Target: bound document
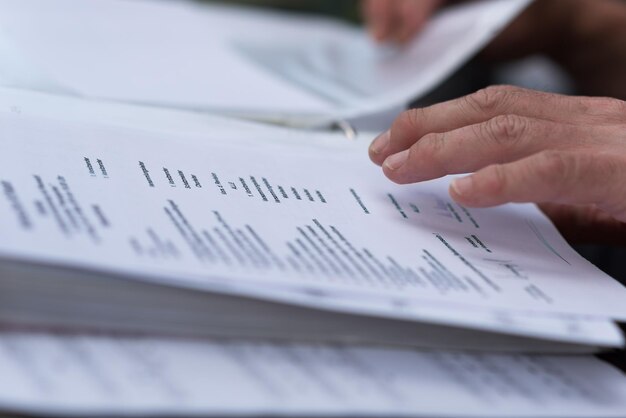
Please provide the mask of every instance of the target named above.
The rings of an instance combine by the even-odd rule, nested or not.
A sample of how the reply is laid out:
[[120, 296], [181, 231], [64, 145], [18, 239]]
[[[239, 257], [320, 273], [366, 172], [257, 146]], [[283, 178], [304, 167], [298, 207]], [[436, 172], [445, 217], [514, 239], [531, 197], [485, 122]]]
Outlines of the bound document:
[[480, 210], [460, 206], [447, 196], [448, 179], [406, 186], [392, 185], [366, 157], [367, 138], [349, 142], [341, 136], [262, 127], [207, 116], [3, 90], [0, 96], [0, 320], [5, 327], [190, 336], [261, 337], [278, 340], [372, 343], [376, 344], [499, 351], [587, 352], [624, 345], [616, 322], [626, 319], [626, 289], [579, 256], [563, 239], [547, 218], [534, 205], [512, 205]]

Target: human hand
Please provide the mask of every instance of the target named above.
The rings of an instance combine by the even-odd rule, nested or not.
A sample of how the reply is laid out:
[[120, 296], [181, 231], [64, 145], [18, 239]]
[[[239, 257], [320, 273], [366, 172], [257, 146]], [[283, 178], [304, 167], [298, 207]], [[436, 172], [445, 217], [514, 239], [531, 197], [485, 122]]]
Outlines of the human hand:
[[373, 38], [379, 42], [389, 42], [405, 43], [414, 37], [422, 28], [433, 13], [443, 2], [443, 0], [364, 0], [361, 4], [362, 12]]
[[402, 184], [428, 180], [451, 174], [474, 173], [451, 182], [450, 195], [456, 202], [469, 207], [487, 207], [512, 202], [538, 202], [566, 236], [588, 241], [608, 238], [603, 235], [610, 231], [619, 234], [612, 238], [626, 243], [626, 160], [626, 102], [609, 98], [564, 96], [504, 86], [486, 88], [471, 95], [425, 108], [407, 111], [398, 117], [390, 130], [378, 137], [370, 147], [370, 159], [381, 166], [385, 175], [393, 181]]
[[[564, 68], [574, 80], [580, 92], [587, 95], [604, 95], [626, 99], [626, 79], [623, 75], [626, 68], [626, 3], [622, 1], [606, 0], [553, 0], [534, 2], [481, 52], [480, 57], [489, 62], [503, 62], [538, 54], [547, 55]], [[445, 4], [458, 2], [449, 0], [363, 0], [361, 4], [365, 19], [374, 39], [380, 42], [388, 41], [405, 43], [418, 33], [436, 10]]]

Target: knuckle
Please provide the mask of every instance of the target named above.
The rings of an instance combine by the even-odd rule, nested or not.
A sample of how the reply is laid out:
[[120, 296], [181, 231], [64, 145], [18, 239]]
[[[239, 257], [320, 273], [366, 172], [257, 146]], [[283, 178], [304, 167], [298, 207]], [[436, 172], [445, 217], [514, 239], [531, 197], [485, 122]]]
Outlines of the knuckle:
[[511, 115], [500, 115], [491, 119], [484, 124], [485, 134], [496, 143], [507, 146], [517, 141], [523, 137], [530, 123], [528, 119], [515, 115], [509, 114]]
[[411, 118], [406, 111], [399, 115], [393, 122], [389, 130], [390, 134], [390, 138], [393, 143], [396, 138], [403, 137], [412, 131], [412, 126], [410, 122]]
[[422, 138], [415, 144], [411, 148], [410, 154], [414, 154], [410, 157], [414, 158], [419, 155], [420, 160], [427, 162], [429, 167], [430, 167], [436, 171], [440, 171], [445, 170], [445, 164], [446, 160], [443, 155], [445, 144], [445, 134], [439, 133], [429, 133]]
[[574, 97], [566, 99], [571, 103], [570, 109], [576, 114], [582, 115], [584, 123], [591, 121], [596, 122], [612, 122], [623, 123], [626, 119], [626, 102], [618, 99], [605, 97]]
[[495, 196], [502, 195], [507, 188], [508, 180], [508, 175], [504, 166], [500, 164], [496, 164], [489, 167], [488, 175], [485, 177], [489, 180], [483, 183], [483, 188], [485, 193]]
[[431, 159], [436, 160], [441, 153], [444, 146], [444, 134], [438, 133], [429, 133], [422, 138], [416, 145], [420, 152], [424, 154], [425, 157]]
[[582, 171], [584, 171], [584, 155], [580, 154], [575, 154], [552, 150], [548, 150], [539, 154], [539, 165], [528, 168], [534, 172], [528, 174], [550, 182], [552, 186], [554, 197], [558, 200], [569, 190], [568, 185], [576, 182]]
[[550, 150], [539, 153], [540, 162], [537, 168], [539, 170], [538, 174], [548, 176], [558, 176], [555, 178], [568, 178], [578, 170], [577, 163], [579, 159], [570, 154], [553, 150]]
[[419, 142], [420, 145], [427, 150], [430, 156], [434, 156], [438, 154], [442, 149], [444, 145], [444, 134], [440, 133], [429, 133], [422, 138]]
[[595, 102], [596, 98], [582, 97], [573, 97], [568, 100], [571, 104], [570, 109], [574, 112], [579, 113], [584, 115], [592, 113], [596, 107]]
[[427, 120], [427, 111], [423, 108], [417, 108], [406, 112], [408, 120], [407, 121], [412, 127], [416, 128], [424, 125]]
[[506, 104], [517, 89], [510, 86], [489, 86], [465, 97], [466, 104], [474, 111], [483, 112], [493, 112], [505, 106]]
[[626, 102], [618, 99], [608, 98], [596, 98], [594, 105], [598, 112], [605, 116], [612, 117], [620, 117], [623, 119], [626, 115]]
[[392, 124], [391, 130], [392, 134], [396, 133], [405, 134], [412, 132], [417, 132], [420, 126], [423, 126], [424, 121], [425, 117], [425, 112], [422, 108], [418, 108], [405, 111], [398, 116]]

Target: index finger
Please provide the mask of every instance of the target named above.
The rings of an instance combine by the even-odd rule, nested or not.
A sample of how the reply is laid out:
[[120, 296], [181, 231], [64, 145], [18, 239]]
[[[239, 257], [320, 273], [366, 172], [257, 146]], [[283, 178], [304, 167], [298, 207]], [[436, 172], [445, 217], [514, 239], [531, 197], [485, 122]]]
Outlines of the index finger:
[[565, 122], [577, 124], [589, 122], [594, 116], [589, 110], [593, 107], [594, 99], [588, 98], [571, 97], [508, 86], [493, 86], [460, 98], [426, 107], [405, 112], [394, 121], [390, 130], [379, 136], [371, 145], [369, 151], [371, 160], [380, 166], [387, 157], [409, 148], [413, 144], [429, 133], [442, 133], [481, 123], [500, 115], [513, 114], [520, 116], [557, 122]]

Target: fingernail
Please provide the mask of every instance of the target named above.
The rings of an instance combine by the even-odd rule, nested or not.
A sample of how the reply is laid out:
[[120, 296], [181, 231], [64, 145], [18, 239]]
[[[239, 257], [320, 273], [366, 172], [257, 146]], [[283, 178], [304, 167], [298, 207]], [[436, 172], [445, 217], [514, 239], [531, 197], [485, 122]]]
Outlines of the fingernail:
[[385, 160], [384, 164], [387, 168], [391, 170], [395, 170], [401, 167], [407, 161], [409, 154], [409, 150], [404, 150], [404, 151], [390, 156]]
[[473, 176], [468, 176], [466, 177], [456, 179], [451, 183], [451, 187], [454, 191], [454, 192], [460, 196], [468, 196], [472, 194], [474, 185]]
[[374, 140], [370, 146], [370, 151], [374, 154], [380, 154], [388, 145], [390, 141], [390, 134], [388, 130], [380, 135]]

